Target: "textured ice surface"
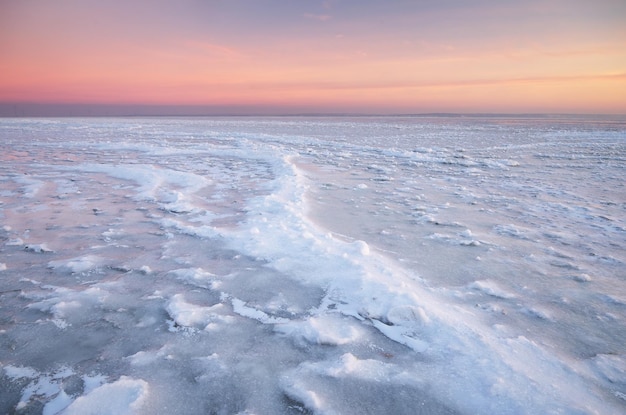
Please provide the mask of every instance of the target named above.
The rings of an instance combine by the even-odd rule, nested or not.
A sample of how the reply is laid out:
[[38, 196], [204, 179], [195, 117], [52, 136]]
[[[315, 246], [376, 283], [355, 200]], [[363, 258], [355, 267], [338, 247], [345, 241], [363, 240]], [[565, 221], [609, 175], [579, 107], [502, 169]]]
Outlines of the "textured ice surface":
[[582, 413], [622, 414], [626, 409], [626, 123], [617, 117], [441, 117], [234, 118], [2, 119], [0, 126], [0, 413], [161, 414], [365, 414]]

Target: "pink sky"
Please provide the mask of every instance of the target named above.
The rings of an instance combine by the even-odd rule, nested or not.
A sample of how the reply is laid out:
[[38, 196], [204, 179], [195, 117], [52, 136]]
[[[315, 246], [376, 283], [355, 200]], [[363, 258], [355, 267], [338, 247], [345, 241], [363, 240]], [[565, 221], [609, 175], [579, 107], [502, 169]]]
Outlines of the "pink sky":
[[366, 113], [473, 112], [521, 112], [626, 113], [626, 2], [622, 0], [571, 1], [447, 0], [380, 1], [368, 0], [303, 1], [281, 0], [104, 0], [0, 0], [0, 103], [13, 106], [24, 103], [56, 104], [159, 105], [204, 106], [214, 108], [240, 108], [251, 113], [333, 112]]

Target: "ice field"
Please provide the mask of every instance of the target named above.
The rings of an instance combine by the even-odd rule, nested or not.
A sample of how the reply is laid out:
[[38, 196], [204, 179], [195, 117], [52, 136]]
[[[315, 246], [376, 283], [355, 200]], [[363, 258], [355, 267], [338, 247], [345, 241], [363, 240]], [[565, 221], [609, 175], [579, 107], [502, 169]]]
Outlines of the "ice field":
[[605, 116], [516, 116], [422, 117], [297, 117], [0, 119], [0, 413], [47, 414], [626, 414], [626, 118]]

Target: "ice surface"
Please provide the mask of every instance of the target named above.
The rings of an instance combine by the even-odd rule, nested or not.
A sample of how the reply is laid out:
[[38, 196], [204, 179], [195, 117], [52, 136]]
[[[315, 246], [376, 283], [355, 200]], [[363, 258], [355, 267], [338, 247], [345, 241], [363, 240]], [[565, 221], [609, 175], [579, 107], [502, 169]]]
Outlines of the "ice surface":
[[600, 117], [310, 117], [304, 118], [7, 119], [0, 121], [0, 366], [0, 413], [269, 414], [400, 414], [541, 413], [620, 414], [626, 411], [626, 209], [626, 123], [622, 118]]

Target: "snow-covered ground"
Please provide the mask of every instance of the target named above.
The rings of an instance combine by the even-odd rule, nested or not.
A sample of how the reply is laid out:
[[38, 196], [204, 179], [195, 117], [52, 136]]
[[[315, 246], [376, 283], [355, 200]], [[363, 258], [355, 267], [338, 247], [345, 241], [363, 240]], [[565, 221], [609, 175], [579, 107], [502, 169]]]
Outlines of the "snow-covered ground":
[[626, 121], [616, 117], [356, 117], [280, 118], [185, 118], [1, 119], [0, 127], [0, 413], [275, 414], [619, 414], [626, 413]]

